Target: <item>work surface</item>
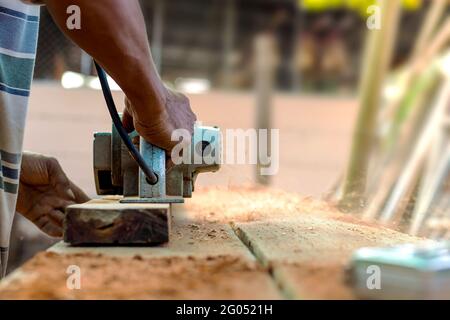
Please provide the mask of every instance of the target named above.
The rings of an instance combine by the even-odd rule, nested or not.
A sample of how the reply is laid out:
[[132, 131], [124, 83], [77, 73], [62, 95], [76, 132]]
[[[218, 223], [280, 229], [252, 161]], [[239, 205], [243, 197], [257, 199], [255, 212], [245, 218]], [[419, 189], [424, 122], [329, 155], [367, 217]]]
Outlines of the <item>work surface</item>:
[[[293, 299], [350, 299], [354, 297], [344, 281], [345, 269], [351, 254], [355, 249], [366, 246], [383, 246], [421, 240], [383, 227], [365, 223], [336, 211], [331, 205], [279, 191], [256, 189], [209, 189], [198, 191], [185, 205], [174, 208], [170, 243], [164, 246], [149, 248], [137, 247], [75, 248], [59, 243], [48, 251], [39, 254], [11, 275], [0, 284], [0, 299]], [[73, 266], [79, 267], [82, 287], [78, 290], [69, 290], [72, 279], [67, 271], [74, 270]]]

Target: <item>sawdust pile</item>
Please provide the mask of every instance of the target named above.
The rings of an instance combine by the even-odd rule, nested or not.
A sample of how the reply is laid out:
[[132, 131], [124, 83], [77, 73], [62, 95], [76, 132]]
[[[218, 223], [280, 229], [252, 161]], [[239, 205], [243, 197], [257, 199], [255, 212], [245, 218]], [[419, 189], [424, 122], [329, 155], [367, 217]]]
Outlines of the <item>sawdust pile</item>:
[[[228, 256], [217, 256], [201, 259], [192, 257], [184, 258], [175, 258], [145, 259], [140, 256], [135, 256], [131, 258], [122, 258], [93, 254], [80, 254], [62, 255], [48, 252], [39, 254], [24, 266], [21, 271], [4, 283], [0, 292], [0, 299], [209, 299], [213, 298], [218, 299], [271, 299], [278, 298], [275, 290], [267, 293], [267, 286], [270, 279], [267, 275], [267, 271], [254, 262], [243, 261], [237, 258]], [[66, 272], [68, 267], [74, 265], [81, 269], [81, 290], [68, 290], [67, 283], [69, 276]]]

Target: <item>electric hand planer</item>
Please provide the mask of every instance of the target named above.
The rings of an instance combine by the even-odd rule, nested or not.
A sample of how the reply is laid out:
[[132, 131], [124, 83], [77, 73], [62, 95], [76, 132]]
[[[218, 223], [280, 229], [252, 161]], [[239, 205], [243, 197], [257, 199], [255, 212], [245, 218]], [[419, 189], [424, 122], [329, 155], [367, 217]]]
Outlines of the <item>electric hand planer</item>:
[[184, 198], [192, 197], [196, 179], [199, 173], [219, 171], [222, 145], [220, 130], [216, 127], [195, 126], [190, 145], [179, 148], [178, 158], [166, 162], [166, 152], [142, 139], [136, 132], [129, 134], [123, 128], [120, 117], [115, 106], [107, 80], [106, 75], [99, 65], [95, 63], [102, 87], [104, 96], [114, 125], [111, 133], [94, 133], [94, 174], [97, 194], [106, 197], [83, 204], [70, 206], [66, 209], [64, 224], [64, 241], [72, 245], [154, 245], [169, 242], [170, 212], [172, 204], [184, 203]]
[[113, 127], [112, 133], [95, 133], [94, 138], [94, 173], [97, 195], [121, 195], [125, 197], [119, 201], [123, 203], [183, 203], [185, 198], [191, 198], [195, 185], [195, 181], [199, 173], [206, 172], [214, 172], [220, 169], [220, 159], [221, 141], [219, 128], [213, 127], [196, 126], [194, 132], [190, 146], [184, 149], [178, 160], [183, 163], [173, 165], [169, 168], [167, 167], [166, 152], [159, 148], [148, 143], [143, 139], [137, 136], [137, 132], [133, 134], [134, 140], [139, 139], [139, 147], [140, 153], [148, 165], [157, 176], [157, 182], [153, 184], [149, 182], [146, 176], [133, 159], [117, 133], [117, 130]]

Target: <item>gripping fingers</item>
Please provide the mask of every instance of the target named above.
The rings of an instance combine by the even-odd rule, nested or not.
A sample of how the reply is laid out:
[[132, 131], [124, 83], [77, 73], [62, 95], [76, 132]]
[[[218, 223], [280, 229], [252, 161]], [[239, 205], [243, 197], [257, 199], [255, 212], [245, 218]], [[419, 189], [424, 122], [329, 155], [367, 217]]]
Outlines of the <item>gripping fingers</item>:
[[65, 215], [62, 211], [58, 210], [51, 210], [48, 215], [50, 220], [54, 224], [59, 227], [62, 227]]
[[90, 198], [86, 195], [82, 189], [81, 189], [76, 185], [72, 182], [70, 182], [70, 188], [74, 196], [74, 201], [77, 203], [84, 203], [90, 201]]
[[46, 216], [42, 216], [36, 221], [36, 225], [44, 232], [48, 235], [52, 237], [58, 238], [62, 236], [62, 226], [58, 226], [48, 217], [50, 216], [44, 215]]

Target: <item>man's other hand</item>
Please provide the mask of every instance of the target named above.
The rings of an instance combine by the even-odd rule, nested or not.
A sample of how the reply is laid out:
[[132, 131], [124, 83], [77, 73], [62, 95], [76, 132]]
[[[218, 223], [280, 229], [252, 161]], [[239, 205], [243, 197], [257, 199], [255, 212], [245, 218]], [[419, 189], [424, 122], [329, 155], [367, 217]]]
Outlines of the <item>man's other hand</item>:
[[25, 152], [22, 160], [20, 182], [17, 207], [17, 211], [31, 221], [44, 232], [50, 236], [55, 237], [62, 237], [62, 226], [66, 207], [76, 203], [83, 203], [90, 200], [88, 196], [78, 187], [68, 179], [57, 160], [53, 158], [38, 154]]
[[[180, 142], [171, 140], [172, 132], [177, 129], [184, 129], [193, 134], [194, 124], [197, 119], [191, 108], [189, 100], [185, 95], [164, 87], [165, 96], [160, 99], [160, 105], [149, 105], [147, 109], [149, 112], [141, 111], [145, 108], [136, 109], [126, 97], [125, 102], [126, 107], [123, 114], [123, 123], [128, 132], [135, 130], [148, 142], [170, 152], [175, 145]], [[188, 145], [191, 143], [185, 139], [182, 143]]]

